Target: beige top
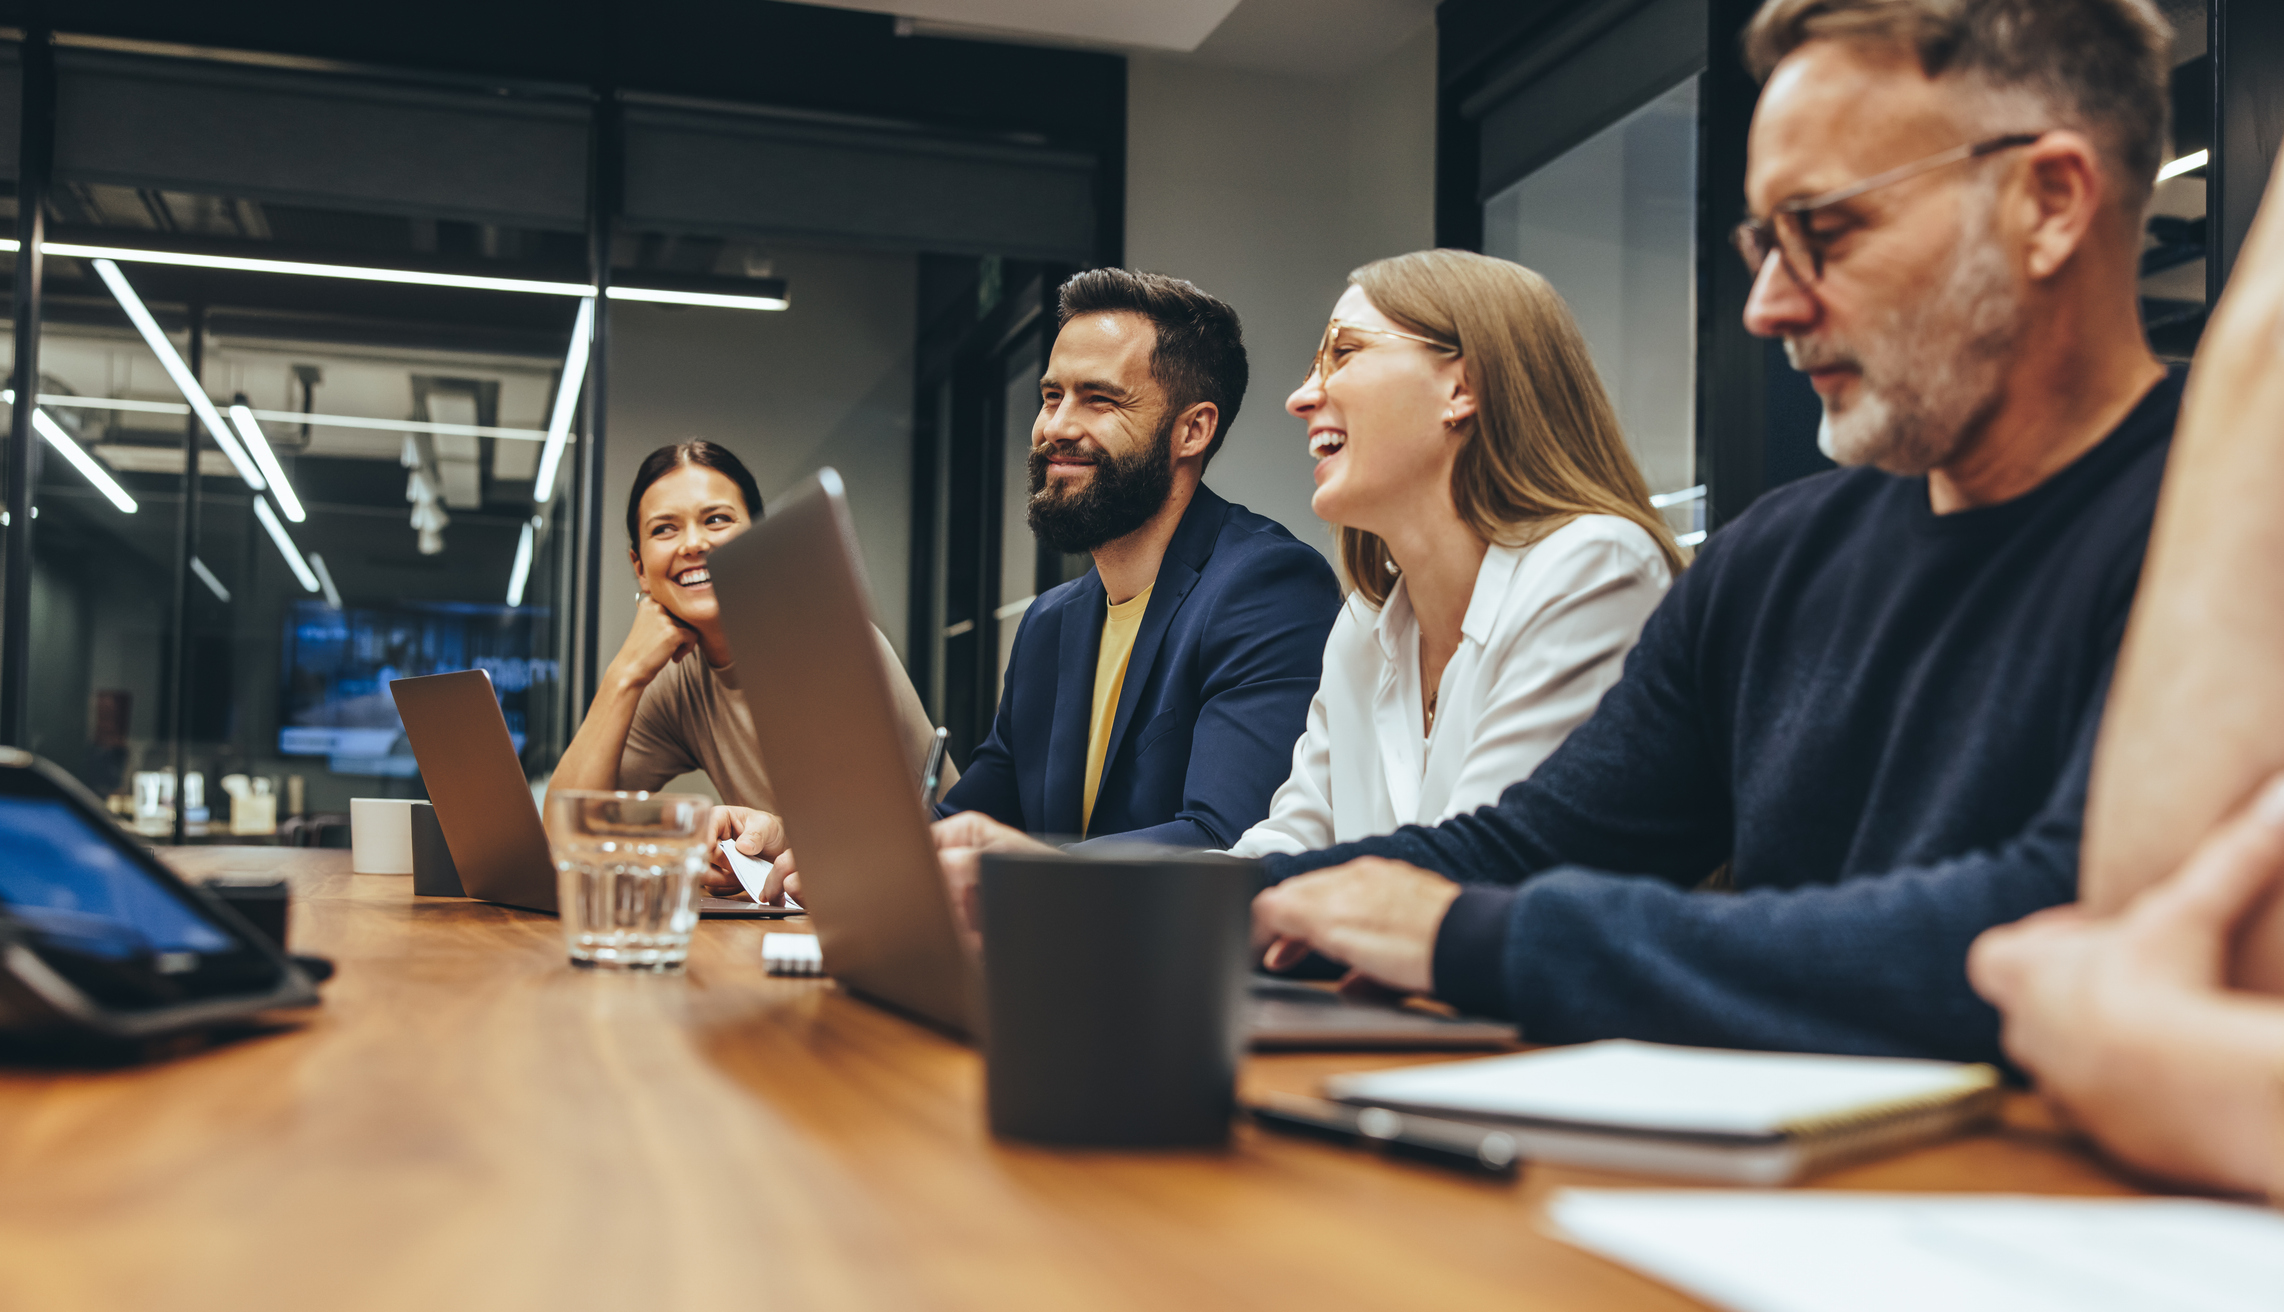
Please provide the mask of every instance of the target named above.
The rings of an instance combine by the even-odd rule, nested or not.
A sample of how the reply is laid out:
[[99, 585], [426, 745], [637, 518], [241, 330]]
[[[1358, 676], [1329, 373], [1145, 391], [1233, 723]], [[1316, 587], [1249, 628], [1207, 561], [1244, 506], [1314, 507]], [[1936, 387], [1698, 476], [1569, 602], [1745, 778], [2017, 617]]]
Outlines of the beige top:
[[[735, 667], [710, 667], [701, 651], [695, 650], [663, 669], [644, 690], [628, 734], [618, 771], [619, 789], [655, 790], [690, 770], [704, 770], [726, 804], [775, 812], [777, 807]], [[884, 668], [895, 672], [890, 681], [915, 780], [924, 763], [935, 730], [886, 637], [875, 630]], [[958, 778], [956, 767], [946, 760], [938, 796]]]

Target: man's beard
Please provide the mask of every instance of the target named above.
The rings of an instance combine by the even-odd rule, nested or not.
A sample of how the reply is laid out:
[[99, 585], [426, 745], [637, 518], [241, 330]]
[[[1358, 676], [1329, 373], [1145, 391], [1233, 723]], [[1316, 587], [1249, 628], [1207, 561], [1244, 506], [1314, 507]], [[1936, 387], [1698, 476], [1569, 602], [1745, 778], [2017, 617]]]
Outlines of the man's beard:
[[1823, 453], [1843, 466], [1872, 465], [1895, 475], [1918, 476], [1948, 463], [1996, 408], [2004, 376], [2020, 332], [2022, 312], [2006, 253], [1991, 231], [1995, 194], [1981, 199], [1965, 223], [1950, 270], [1935, 291], [1888, 310], [1856, 351], [1836, 343], [1811, 346], [1789, 337], [1784, 346], [1795, 369], [1853, 363], [1860, 371], [1860, 394], [1846, 411], [1836, 416], [1827, 399], [1817, 439]]
[[1048, 486], [1047, 471], [1053, 446], [1035, 446], [1029, 457], [1030, 492], [1027, 523], [1037, 537], [1055, 549], [1069, 553], [1088, 552], [1137, 530], [1164, 506], [1172, 489], [1171, 437], [1176, 416], [1170, 415], [1147, 447], [1124, 457], [1096, 456], [1091, 477], [1075, 491], [1060, 492]]

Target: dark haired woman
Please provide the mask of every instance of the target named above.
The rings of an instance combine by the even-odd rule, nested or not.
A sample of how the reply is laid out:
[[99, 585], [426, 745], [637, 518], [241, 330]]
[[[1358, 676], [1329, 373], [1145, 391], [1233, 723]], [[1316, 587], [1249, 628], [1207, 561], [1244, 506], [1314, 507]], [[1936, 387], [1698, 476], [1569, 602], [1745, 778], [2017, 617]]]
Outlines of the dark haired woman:
[[[720, 610], [707, 567], [710, 551], [745, 532], [763, 513], [756, 480], [732, 452], [710, 442], [692, 441], [658, 448], [642, 462], [630, 491], [627, 521], [635, 582], [641, 595], [632, 628], [602, 677], [587, 715], [551, 777], [551, 788], [654, 790], [685, 773], [703, 769], [726, 804], [741, 811], [727, 831], [754, 834], [762, 856], [774, 858], [782, 846], [771, 787], [745, 700], [766, 690], [743, 689], [719, 622]], [[918, 776], [933, 735], [932, 725], [884, 636], [878, 640], [884, 666], [895, 671], [899, 716]]]

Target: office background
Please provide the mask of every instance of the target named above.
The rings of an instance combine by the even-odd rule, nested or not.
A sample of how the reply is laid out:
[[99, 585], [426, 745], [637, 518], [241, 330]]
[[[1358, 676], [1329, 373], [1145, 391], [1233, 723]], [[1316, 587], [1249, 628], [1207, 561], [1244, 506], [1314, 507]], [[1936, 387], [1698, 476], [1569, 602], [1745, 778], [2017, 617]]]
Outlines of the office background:
[[[645, 6], [397, 5], [385, 23], [316, 8], [238, 13], [121, 2], [0, 7], [0, 161], [15, 240], [44, 254], [8, 262], [18, 389], [35, 386], [40, 410], [11, 416], [0, 600], [0, 739], [54, 759], [163, 842], [229, 834], [225, 775], [273, 790], [277, 818], [342, 812], [350, 796], [421, 794], [384, 688], [394, 675], [489, 668], [532, 776], [548, 772], [633, 613], [621, 510], [635, 463], [658, 443], [703, 436], [737, 450], [772, 497], [827, 462], [848, 477], [880, 621], [963, 761], [987, 722], [1022, 605], [1086, 563], [1039, 551], [1021, 522], [1022, 458], [1057, 281], [1079, 267], [1116, 262], [1190, 277], [1243, 315], [1257, 380], [1210, 481], [1329, 553], [1330, 535], [1308, 512], [1310, 458], [1282, 405], [1351, 266], [1432, 242], [1486, 250], [1544, 270], [1577, 310], [1641, 460], [1679, 533], [1713, 532], [1769, 486], [1816, 470], [1814, 395], [1738, 324], [1747, 273], [1730, 252], [1754, 88], [1733, 57], [1746, 0], [1185, 0], [1089, 17], [1034, 0], [936, 0], [837, 7], [682, 0]], [[2174, 159], [2210, 154], [2161, 185], [2145, 258], [2145, 317], [2162, 352], [2185, 359], [2244, 232], [2284, 128], [2284, 13], [2259, 0], [2165, 0], [2178, 29]], [[218, 408], [241, 400], [285, 479], [258, 492], [217, 441], [129, 313], [135, 301]], [[343, 277], [245, 260], [413, 273], [429, 282]]]

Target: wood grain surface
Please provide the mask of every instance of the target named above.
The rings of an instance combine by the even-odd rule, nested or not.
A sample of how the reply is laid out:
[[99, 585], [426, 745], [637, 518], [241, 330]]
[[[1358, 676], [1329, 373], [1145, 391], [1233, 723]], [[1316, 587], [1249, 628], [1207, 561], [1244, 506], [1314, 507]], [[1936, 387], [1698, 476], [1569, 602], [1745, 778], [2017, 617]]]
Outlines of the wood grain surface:
[[[1227, 1151], [1122, 1153], [1045, 1150], [993, 1141], [984, 1128], [978, 1054], [816, 981], [766, 977], [759, 947], [768, 922], [703, 921], [685, 973], [626, 977], [571, 969], [553, 918], [462, 900], [414, 898], [408, 877], [351, 875], [346, 852], [212, 847], [169, 854], [187, 875], [284, 873], [295, 883], [293, 947], [338, 961], [324, 1004], [298, 1027], [129, 1071], [0, 1071], [0, 1305], [10, 1309], [872, 1309], [1689, 1309], [1692, 1300], [1540, 1235], [1538, 1203], [1552, 1185], [1642, 1183], [1551, 1167], [1500, 1185], [1240, 1126]], [[1820, 1178], [1821, 1188], [2123, 1193], [2134, 1190], [2057, 1131], [2035, 1099], [2017, 1095], [2000, 1130]], [[1416, 1059], [1327, 1054], [1253, 1057], [1243, 1077], [1248, 1090], [1312, 1091], [1323, 1075]]]

